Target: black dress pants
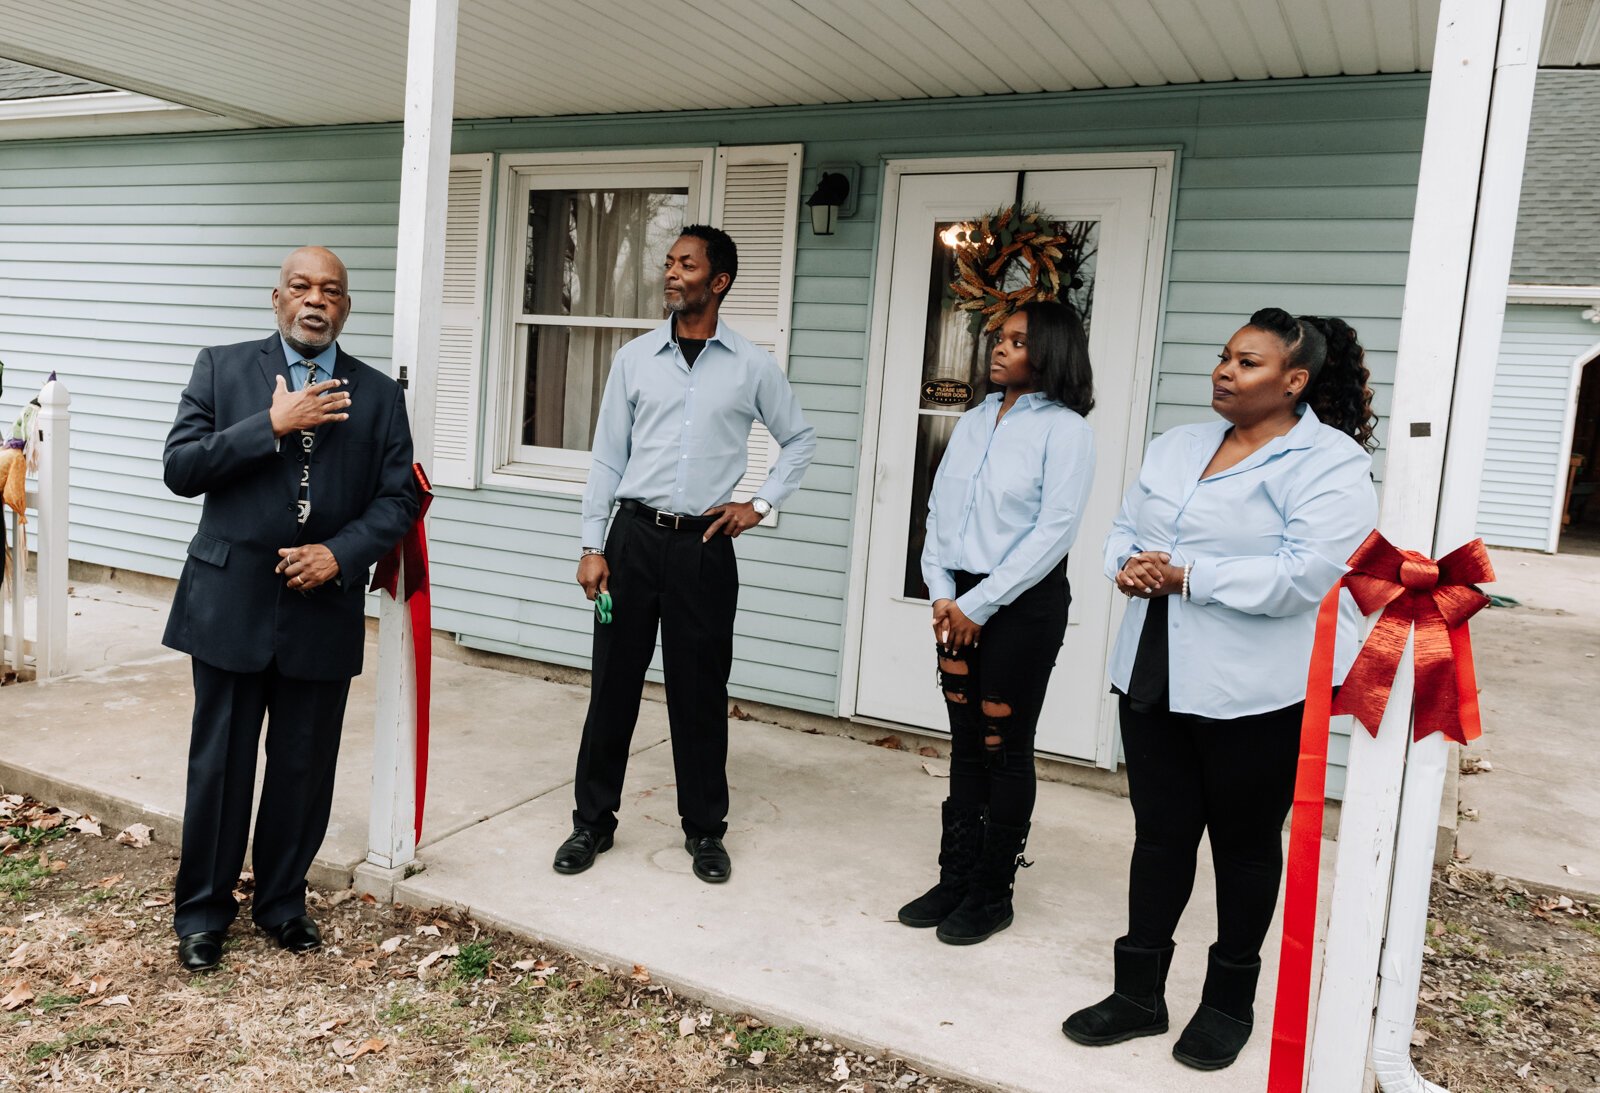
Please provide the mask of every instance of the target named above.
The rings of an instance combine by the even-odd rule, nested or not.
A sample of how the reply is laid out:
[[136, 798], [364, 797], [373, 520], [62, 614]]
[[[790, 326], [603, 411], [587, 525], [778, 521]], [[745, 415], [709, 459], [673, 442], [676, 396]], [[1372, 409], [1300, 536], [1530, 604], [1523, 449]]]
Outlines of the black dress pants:
[[606, 544], [613, 622], [594, 625], [591, 699], [577, 760], [574, 825], [603, 833], [615, 831], [632, 736], [637, 722], [645, 676], [655, 648], [659, 626], [679, 811], [684, 832], [692, 837], [725, 835], [729, 798], [726, 770], [728, 739], [728, 679], [731, 667], [739, 580], [732, 538], [719, 533], [703, 543], [704, 521], [682, 531], [663, 526], [624, 508], [614, 518]]
[[1120, 700], [1121, 729], [1136, 830], [1129, 889], [1129, 944], [1152, 949], [1168, 946], [1192, 891], [1200, 836], [1209, 833], [1215, 872], [1218, 921], [1217, 955], [1236, 963], [1250, 963], [1258, 957], [1276, 907], [1283, 866], [1282, 827], [1293, 801], [1303, 702], [1267, 713], [1226, 721], [1211, 720], [1138, 705], [1124, 695]]
[[257, 924], [269, 929], [305, 913], [305, 877], [327, 830], [349, 680], [313, 681], [283, 677], [274, 662], [258, 673], [232, 673], [193, 659], [195, 703], [188, 767], [181, 858], [176, 880], [174, 925], [178, 935], [227, 929], [239, 910], [233, 894], [245, 856], [263, 718], [267, 718], [266, 767], [252, 850], [255, 885], [251, 914]]
[[[977, 647], [965, 647], [952, 658], [965, 665], [965, 675], [940, 670], [952, 734], [950, 800], [966, 804], [988, 805], [990, 820], [1015, 827], [1029, 822], [1036, 798], [1034, 747], [1037, 724], [1056, 657], [1064, 638], [1071, 595], [1063, 562], [1007, 606], [1001, 606], [982, 629]], [[964, 594], [983, 577], [958, 571], [956, 578], [957, 595]], [[952, 660], [951, 654], [940, 651], [940, 660]]]

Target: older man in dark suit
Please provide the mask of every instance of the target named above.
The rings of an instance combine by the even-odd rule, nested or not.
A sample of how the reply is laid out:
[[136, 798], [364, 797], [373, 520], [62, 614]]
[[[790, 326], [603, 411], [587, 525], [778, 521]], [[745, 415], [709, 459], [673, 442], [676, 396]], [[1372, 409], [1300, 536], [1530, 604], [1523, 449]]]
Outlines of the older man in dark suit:
[[337, 340], [351, 309], [347, 270], [337, 256], [322, 247], [306, 247], [286, 258], [271, 297], [279, 331], [266, 339], [201, 351], [165, 447], [166, 485], [180, 496], [206, 496], [198, 530], [190, 544], [163, 642], [192, 656], [195, 702], [175, 914], [179, 962], [193, 972], [216, 967], [227, 928], [238, 912], [233, 893], [246, 850], [261, 723], [268, 718], [267, 762], [254, 839], [254, 921], [286, 949], [307, 951], [321, 943], [318, 928], [305, 912], [305, 878], [330, 817], [335, 766], [350, 679], [361, 671], [364, 647], [364, 594], [368, 570], [403, 536], [418, 514], [409, 425], [402, 391], [394, 380], [338, 348]]

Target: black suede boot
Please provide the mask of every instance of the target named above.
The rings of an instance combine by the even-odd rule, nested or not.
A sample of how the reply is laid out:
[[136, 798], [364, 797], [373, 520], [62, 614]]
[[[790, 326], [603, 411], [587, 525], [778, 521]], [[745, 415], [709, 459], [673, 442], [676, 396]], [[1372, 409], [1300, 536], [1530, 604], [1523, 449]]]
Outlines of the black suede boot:
[[946, 799], [942, 805], [942, 837], [939, 858], [940, 875], [938, 883], [921, 896], [904, 905], [898, 913], [899, 921], [910, 927], [929, 928], [938, 926], [959, 906], [968, 891], [970, 879], [980, 857], [984, 836], [984, 806], [961, 803]]
[[1261, 964], [1259, 959], [1243, 964], [1228, 961], [1219, 957], [1214, 944], [1209, 953], [1208, 968], [1200, 1006], [1180, 1036], [1173, 1050], [1174, 1057], [1186, 1065], [1199, 1070], [1219, 1070], [1232, 1064], [1250, 1037], [1253, 1026], [1253, 1005]]
[[1117, 940], [1114, 949], [1114, 992], [1097, 1004], [1075, 1012], [1063, 1022], [1062, 1031], [1069, 1039], [1087, 1046], [1105, 1046], [1140, 1037], [1165, 1033], [1170, 1025], [1163, 991], [1174, 952], [1172, 944], [1160, 949], [1134, 948], [1125, 937]]
[[964, 900], [938, 925], [937, 936], [940, 941], [954, 945], [977, 944], [1009, 926], [1013, 920], [1012, 895], [1014, 878], [1019, 864], [1024, 864], [1022, 855], [1030, 825], [1015, 826], [999, 824], [991, 820], [986, 824], [981, 855]]

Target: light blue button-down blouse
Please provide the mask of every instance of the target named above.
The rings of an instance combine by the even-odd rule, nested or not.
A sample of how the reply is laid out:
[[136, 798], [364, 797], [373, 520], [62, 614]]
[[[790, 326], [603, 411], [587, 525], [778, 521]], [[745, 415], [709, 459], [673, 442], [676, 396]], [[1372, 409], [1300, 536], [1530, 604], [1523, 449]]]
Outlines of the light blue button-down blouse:
[[[1174, 565], [1192, 564], [1189, 599], [1171, 595], [1168, 616], [1170, 709], [1220, 720], [1277, 710], [1304, 699], [1318, 605], [1347, 569], [1345, 562], [1376, 525], [1377, 503], [1369, 455], [1352, 437], [1320, 422], [1306, 406], [1297, 425], [1238, 463], [1201, 480], [1229, 427], [1225, 420], [1173, 428], [1150, 443], [1137, 481], [1129, 489], [1103, 550], [1107, 576], [1113, 579], [1133, 553], [1167, 551]], [[1148, 605], [1145, 599], [1131, 598], [1112, 655], [1111, 682], [1126, 694]], [[1333, 681], [1342, 681], [1359, 648], [1361, 619], [1347, 591], [1342, 598]]]
[[780, 445], [780, 455], [756, 495], [779, 508], [800, 483], [815, 451], [815, 429], [806, 422], [792, 389], [771, 355], [720, 321], [714, 336], [708, 340], [691, 369], [674, 339], [672, 320], [626, 344], [618, 351], [604, 391], [592, 449], [592, 463], [583, 498], [582, 546], [603, 547], [607, 522], [616, 500], [630, 498], [657, 509], [696, 516], [728, 500], [747, 467], [747, 441], [753, 421], [760, 420]]
[[[931, 487], [921, 570], [933, 600], [954, 599], [964, 614], [979, 625], [986, 624], [1000, 607], [1010, 604], [1065, 558], [1074, 542], [1093, 481], [1095, 459], [1092, 429], [1080, 414], [1035, 392], [1023, 395], [996, 425], [1003, 393], [996, 392], [960, 417], [950, 439]], [[956, 571], [988, 575], [966, 593], [957, 598], [954, 577]]]

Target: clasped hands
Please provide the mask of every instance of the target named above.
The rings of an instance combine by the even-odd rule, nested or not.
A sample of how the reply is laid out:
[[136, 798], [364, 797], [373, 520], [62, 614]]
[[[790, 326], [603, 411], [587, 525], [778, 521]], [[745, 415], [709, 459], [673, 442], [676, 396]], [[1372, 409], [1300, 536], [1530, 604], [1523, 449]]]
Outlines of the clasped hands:
[[274, 572], [283, 575], [289, 588], [301, 592], [308, 592], [338, 577], [340, 570], [338, 561], [329, 549], [321, 543], [279, 549], [280, 560]]
[[943, 598], [934, 601], [932, 607], [932, 627], [938, 646], [942, 649], [954, 652], [968, 646], [977, 647], [982, 626], [969, 618], [953, 599]]
[[1180, 592], [1183, 584], [1183, 567], [1171, 565], [1169, 553], [1153, 551], [1136, 554], [1129, 558], [1117, 576], [1115, 582], [1117, 589], [1126, 596], [1148, 599]]

